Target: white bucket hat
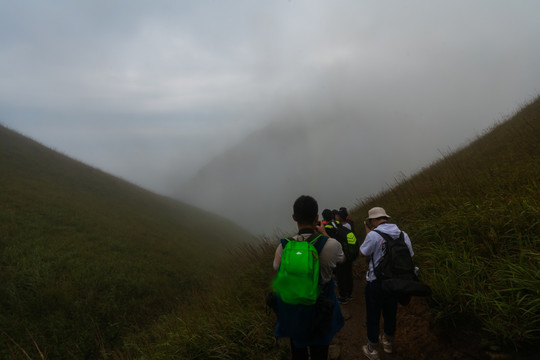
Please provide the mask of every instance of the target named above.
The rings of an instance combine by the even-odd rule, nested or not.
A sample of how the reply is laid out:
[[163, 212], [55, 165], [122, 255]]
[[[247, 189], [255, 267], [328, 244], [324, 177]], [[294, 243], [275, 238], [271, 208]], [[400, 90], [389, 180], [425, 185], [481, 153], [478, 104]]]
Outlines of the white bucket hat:
[[368, 211], [368, 218], [366, 219], [374, 219], [382, 217], [385, 217], [390, 218], [390, 216], [386, 214], [385, 210], [381, 207], [374, 207]]

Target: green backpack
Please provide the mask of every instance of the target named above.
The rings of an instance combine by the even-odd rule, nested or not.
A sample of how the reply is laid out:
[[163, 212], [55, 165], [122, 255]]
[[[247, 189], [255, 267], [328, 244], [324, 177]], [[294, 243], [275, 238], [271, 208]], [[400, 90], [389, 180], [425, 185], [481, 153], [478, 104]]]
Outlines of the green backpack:
[[283, 302], [295, 305], [299, 304], [310, 305], [315, 304], [319, 293], [319, 254], [327, 240], [326, 236], [314, 234], [304, 241], [299, 241], [292, 239], [282, 239], [283, 252], [280, 267], [276, 276], [273, 281], [272, 286], [277, 294]]

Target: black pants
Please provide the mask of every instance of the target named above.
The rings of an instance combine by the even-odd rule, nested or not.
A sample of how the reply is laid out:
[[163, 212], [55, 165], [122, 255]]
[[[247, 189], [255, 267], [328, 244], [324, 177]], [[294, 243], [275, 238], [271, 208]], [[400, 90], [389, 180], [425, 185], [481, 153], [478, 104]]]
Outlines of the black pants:
[[346, 298], [352, 296], [353, 288], [353, 279], [352, 266], [352, 262], [348, 261], [344, 261], [346, 262], [338, 264], [337, 265], [334, 271], [337, 282], [339, 297], [342, 298]]
[[382, 283], [379, 279], [366, 283], [365, 291], [366, 311], [366, 319], [368, 343], [373, 346], [377, 345], [379, 340], [380, 322], [381, 313], [384, 321], [383, 329], [385, 336], [391, 340], [395, 334], [396, 328], [397, 300], [388, 293], [382, 289]]
[[[313, 360], [327, 360], [328, 357], [329, 345], [313, 345], [308, 347], [300, 348], [295, 348], [291, 340], [291, 348], [292, 360], [306, 360], [310, 359]], [[309, 348], [309, 354], [307, 353]], [[311, 357], [308, 355], [311, 354]]]

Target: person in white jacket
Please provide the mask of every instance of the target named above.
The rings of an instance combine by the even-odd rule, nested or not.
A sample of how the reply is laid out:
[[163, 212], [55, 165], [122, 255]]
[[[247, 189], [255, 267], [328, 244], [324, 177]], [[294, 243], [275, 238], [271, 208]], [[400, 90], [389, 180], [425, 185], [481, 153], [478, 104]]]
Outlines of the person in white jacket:
[[[372, 230], [377, 230], [386, 234], [395, 239], [399, 237], [401, 232], [397, 225], [388, 223], [390, 217], [382, 207], [375, 207], [369, 210], [365, 225], [367, 234], [364, 241], [360, 247], [360, 252], [370, 260], [366, 277], [365, 297], [366, 307], [367, 344], [363, 346], [363, 352], [365, 356], [372, 360], [379, 360], [377, 348], [380, 340], [386, 353], [392, 353], [392, 342], [396, 329], [397, 299], [381, 288], [382, 279], [378, 279], [373, 271], [385, 253], [385, 247], [386, 241], [380, 234]], [[414, 254], [409, 236], [403, 231], [405, 243], [408, 247], [412, 258]], [[379, 336], [380, 326], [380, 319], [381, 313], [384, 320], [383, 335]]]

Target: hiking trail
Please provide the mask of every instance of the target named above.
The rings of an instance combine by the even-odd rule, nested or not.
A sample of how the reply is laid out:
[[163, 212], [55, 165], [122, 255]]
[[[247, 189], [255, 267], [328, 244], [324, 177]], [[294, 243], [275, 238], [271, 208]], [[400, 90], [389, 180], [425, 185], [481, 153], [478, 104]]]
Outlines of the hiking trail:
[[[425, 298], [413, 297], [407, 306], [398, 305], [397, 328], [393, 345], [393, 354], [386, 354], [379, 345], [379, 355], [381, 360], [409, 360], [413, 359], [460, 360], [472, 360], [485, 359], [489, 360], [528, 359], [524, 357], [516, 357], [512, 354], [502, 352], [496, 345], [490, 345], [479, 338], [471, 338], [466, 335], [453, 334], [453, 336], [445, 336], [433, 323], [431, 313]], [[340, 305], [345, 319], [345, 325], [335, 337], [331, 346], [329, 360], [358, 360], [367, 359], [362, 352], [362, 347], [366, 342], [366, 320], [364, 295], [365, 277], [365, 263], [359, 259], [353, 267], [354, 279], [353, 300], [346, 304]]]

